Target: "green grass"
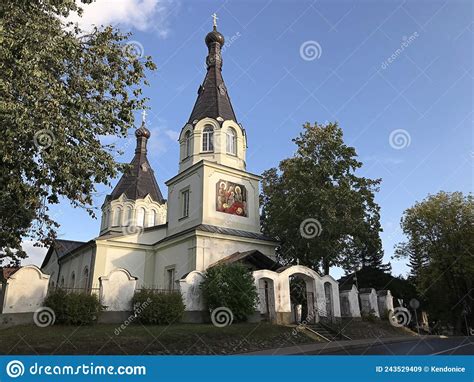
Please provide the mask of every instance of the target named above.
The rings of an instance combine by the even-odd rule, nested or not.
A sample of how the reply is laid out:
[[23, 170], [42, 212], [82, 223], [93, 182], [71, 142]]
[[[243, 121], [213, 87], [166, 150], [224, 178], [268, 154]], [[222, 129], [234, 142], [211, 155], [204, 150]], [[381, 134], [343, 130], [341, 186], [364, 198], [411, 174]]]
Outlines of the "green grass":
[[222, 328], [217, 328], [210, 324], [181, 324], [166, 326], [143, 326], [139, 324], [133, 324], [118, 332], [120, 325], [108, 324], [101, 324], [90, 326], [75, 327], [71, 326], [57, 326], [42, 328], [34, 326], [18, 326], [0, 330], [0, 354], [108, 354], [115, 355], [138, 354], [232, 354], [315, 342], [300, 332], [294, 335], [292, 328], [264, 323], [253, 324], [247, 323], [241, 323]]

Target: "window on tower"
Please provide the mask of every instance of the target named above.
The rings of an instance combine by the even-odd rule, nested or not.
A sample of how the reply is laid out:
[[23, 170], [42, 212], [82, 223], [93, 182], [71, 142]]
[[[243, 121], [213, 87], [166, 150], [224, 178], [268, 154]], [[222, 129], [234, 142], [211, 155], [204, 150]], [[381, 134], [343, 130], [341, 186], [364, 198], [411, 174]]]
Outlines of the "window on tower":
[[188, 130], [185, 134], [185, 158], [188, 158], [190, 155], [191, 157], [191, 132]]
[[182, 218], [188, 217], [189, 215], [189, 189], [187, 189], [181, 192], [182, 206]]
[[227, 131], [226, 138], [226, 150], [228, 154], [236, 155], [236, 133], [234, 129], [233, 128], [229, 128]]
[[202, 151], [205, 152], [211, 152], [214, 150], [213, 141], [213, 135], [214, 131], [213, 127], [209, 126], [206, 126], [203, 131]]

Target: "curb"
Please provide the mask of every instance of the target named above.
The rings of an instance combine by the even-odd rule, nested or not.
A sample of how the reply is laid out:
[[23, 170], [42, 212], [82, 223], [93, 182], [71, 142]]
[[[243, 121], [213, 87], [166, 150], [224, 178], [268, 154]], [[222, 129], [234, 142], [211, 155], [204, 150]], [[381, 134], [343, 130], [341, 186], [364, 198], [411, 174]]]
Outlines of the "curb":
[[328, 354], [344, 349], [354, 349], [369, 346], [367, 345], [389, 344], [401, 342], [409, 342], [419, 340], [425, 337], [438, 338], [438, 336], [406, 336], [401, 337], [395, 337], [383, 339], [377, 338], [379, 339], [361, 340], [335, 341], [328, 343], [307, 344], [296, 346], [284, 347], [276, 349], [270, 349], [246, 353], [240, 355], [318, 355], [313, 353], [321, 352], [321, 355]]

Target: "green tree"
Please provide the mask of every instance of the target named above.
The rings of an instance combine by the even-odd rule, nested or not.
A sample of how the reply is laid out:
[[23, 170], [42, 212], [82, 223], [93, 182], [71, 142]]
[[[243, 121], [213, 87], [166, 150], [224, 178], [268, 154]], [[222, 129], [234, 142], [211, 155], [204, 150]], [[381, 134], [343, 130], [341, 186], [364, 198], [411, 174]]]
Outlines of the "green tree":
[[[69, 199], [74, 207], [84, 207], [93, 217], [92, 196], [98, 183], [109, 185], [111, 177], [115, 177], [122, 168], [114, 159], [115, 149], [113, 145], [102, 145], [99, 137], [108, 135], [126, 138], [128, 129], [133, 126], [133, 110], [145, 108], [145, 99], [141, 94], [141, 85], [146, 83], [144, 71], [156, 69], [150, 57], [139, 57], [136, 49], [126, 44], [128, 36], [111, 27], [100, 27], [86, 33], [71, 23], [64, 21], [71, 12], [83, 13], [74, 0], [21, 0], [1, 2], [0, 9], [0, 119], [3, 134], [0, 143], [0, 258], [9, 257], [14, 260], [26, 256], [21, 249], [21, 238], [27, 236], [50, 244], [58, 225], [48, 213], [49, 206], [58, 203], [61, 198]], [[82, 0], [86, 4], [92, 1]]]
[[363, 165], [358, 159], [355, 149], [344, 144], [343, 133], [335, 122], [324, 125], [306, 123], [303, 127], [303, 131], [294, 141], [298, 148], [293, 157], [281, 161], [278, 171], [275, 167], [264, 172], [262, 186], [262, 225], [265, 233], [276, 237], [282, 242], [278, 252], [281, 259], [289, 263], [298, 262], [328, 274], [331, 266], [341, 265], [348, 270], [353, 270], [364, 265], [380, 266], [383, 253], [379, 234], [381, 230], [380, 223], [379, 207], [374, 200], [374, 194], [378, 189], [380, 179], [374, 180], [358, 176], [354, 173]]
[[210, 311], [223, 307], [228, 308], [232, 312], [233, 318], [237, 321], [245, 321], [249, 315], [255, 313], [256, 305], [258, 301], [258, 295], [253, 276], [249, 270], [239, 263], [224, 265], [212, 267], [207, 269], [201, 287], [204, 299]]
[[399, 244], [396, 250], [396, 256], [409, 259], [409, 264], [412, 269], [412, 275], [420, 297], [427, 303], [425, 307], [433, 320], [453, 325], [458, 332], [464, 329], [464, 322], [473, 319], [474, 309], [474, 199], [472, 194], [464, 195], [460, 192], [449, 193], [441, 192], [430, 196], [405, 211], [401, 221], [401, 226], [404, 233], [407, 237], [407, 241]]

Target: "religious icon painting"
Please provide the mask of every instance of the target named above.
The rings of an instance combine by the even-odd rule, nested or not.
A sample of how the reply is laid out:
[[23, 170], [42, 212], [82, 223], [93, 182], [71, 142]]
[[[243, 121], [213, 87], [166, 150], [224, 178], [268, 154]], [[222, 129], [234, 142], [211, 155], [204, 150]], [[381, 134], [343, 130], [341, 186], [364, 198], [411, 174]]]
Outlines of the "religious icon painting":
[[247, 215], [247, 192], [245, 186], [231, 182], [223, 180], [219, 180], [216, 185], [216, 210], [220, 212], [241, 216], [246, 217]]

